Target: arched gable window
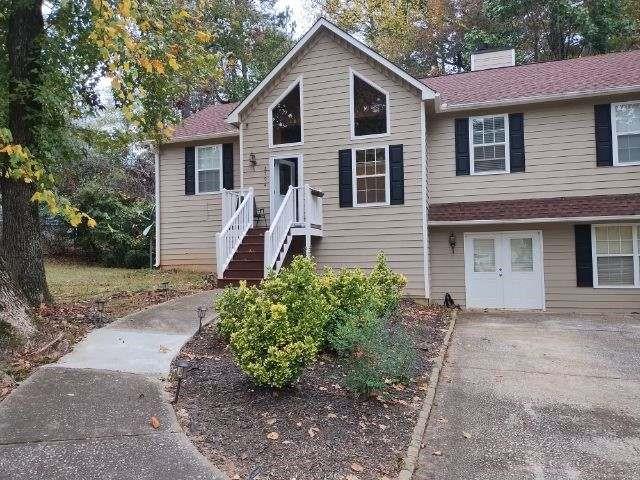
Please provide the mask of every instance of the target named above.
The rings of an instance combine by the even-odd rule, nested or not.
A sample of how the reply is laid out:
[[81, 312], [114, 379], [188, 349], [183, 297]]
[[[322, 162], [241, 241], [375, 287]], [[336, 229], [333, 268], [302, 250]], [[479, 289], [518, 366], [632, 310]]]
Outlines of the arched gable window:
[[302, 77], [300, 77], [288, 87], [285, 91], [270, 107], [268, 113], [270, 146], [298, 144], [303, 142], [302, 107]]
[[389, 95], [386, 91], [353, 70], [350, 70], [351, 124], [351, 134], [353, 138], [357, 138], [377, 136], [383, 136], [389, 134]]

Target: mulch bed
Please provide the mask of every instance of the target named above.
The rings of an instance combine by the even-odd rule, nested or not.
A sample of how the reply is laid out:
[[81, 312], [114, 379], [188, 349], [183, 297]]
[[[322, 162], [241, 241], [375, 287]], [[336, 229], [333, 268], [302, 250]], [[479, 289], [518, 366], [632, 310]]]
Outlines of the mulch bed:
[[34, 315], [37, 331], [27, 343], [19, 343], [15, 341], [0, 342], [0, 401], [10, 393], [21, 382], [34, 372], [37, 367], [54, 362], [67, 353], [93, 329], [103, 326], [126, 314], [194, 292], [169, 289], [165, 290], [115, 293], [106, 298], [105, 312], [99, 314], [95, 301], [84, 301], [73, 303], [60, 303], [52, 305], [43, 305]]
[[[326, 353], [305, 372], [294, 387], [278, 391], [254, 386], [234, 364], [231, 353], [211, 326], [195, 337], [182, 350], [180, 357], [189, 361], [190, 368], [183, 381], [179, 400], [175, 406], [178, 419], [197, 448], [232, 479], [360, 480], [393, 478], [399, 472], [427, 387], [426, 383], [432, 367], [432, 358], [438, 355], [450, 320], [443, 309], [422, 306], [406, 299], [390, 321], [404, 324], [418, 352], [413, 378], [408, 385], [391, 385], [386, 393], [366, 398], [359, 398], [345, 390], [341, 383], [345, 373], [335, 357]], [[173, 383], [169, 388], [173, 394], [175, 387]]]

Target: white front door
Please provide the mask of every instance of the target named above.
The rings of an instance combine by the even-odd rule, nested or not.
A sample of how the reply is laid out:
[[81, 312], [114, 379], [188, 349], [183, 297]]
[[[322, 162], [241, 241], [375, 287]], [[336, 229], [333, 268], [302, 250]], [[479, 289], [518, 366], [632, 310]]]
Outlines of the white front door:
[[503, 232], [499, 233], [465, 233], [465, 262], [466, 304], [468, 308], [540, 309], [544, 308], [544, 292], [542, 250], [542, 232]]

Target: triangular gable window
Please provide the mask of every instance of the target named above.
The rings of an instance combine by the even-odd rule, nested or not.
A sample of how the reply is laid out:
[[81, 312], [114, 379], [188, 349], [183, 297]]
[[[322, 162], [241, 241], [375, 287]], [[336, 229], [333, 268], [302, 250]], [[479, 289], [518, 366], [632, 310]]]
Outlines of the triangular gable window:
[[298, 144], [303, 142], [302, 117], [302, 79], [300, 78], [293, 83], [272, 105], [269, 110], [270, 146]]
[[360, 137], [381, 136], [389, 134], [389, 94], [381, 88], [366, 79], [355, 72], [351, 70], [351, 87], [352, 137]]

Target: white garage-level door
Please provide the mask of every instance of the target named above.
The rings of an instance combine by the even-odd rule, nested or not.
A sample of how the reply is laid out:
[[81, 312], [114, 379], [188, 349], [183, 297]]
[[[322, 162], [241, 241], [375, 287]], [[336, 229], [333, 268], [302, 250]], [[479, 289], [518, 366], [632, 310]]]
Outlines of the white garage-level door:
[[465, 260], [466, 304], [468, 308], [527, 309], [544, 309], [544, 283], [542, 253], [542, 233], [538, 232], [465, 233], [464, 240]]

